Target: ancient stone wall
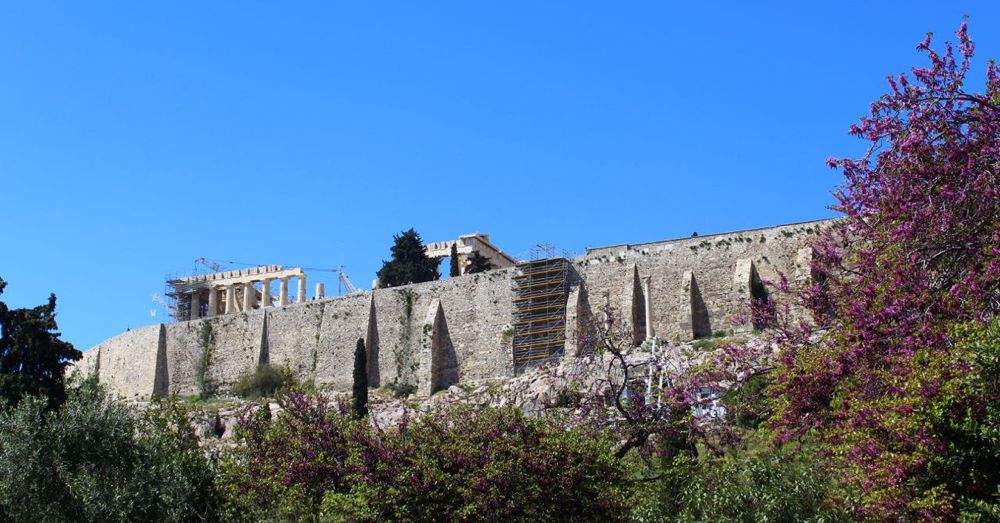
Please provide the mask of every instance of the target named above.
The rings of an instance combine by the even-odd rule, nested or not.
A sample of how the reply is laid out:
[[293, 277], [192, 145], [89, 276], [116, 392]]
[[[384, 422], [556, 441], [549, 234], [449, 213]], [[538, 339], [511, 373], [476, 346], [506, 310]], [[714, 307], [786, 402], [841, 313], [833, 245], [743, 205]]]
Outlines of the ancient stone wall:
[[145, 399], [154, 393], [154, 388], [167, 389], [161, 381], [157, 379], [158, 363], [162, 363], [162, 358], [158, 357], [163, 348], [162, 339], [163, 325], [154, 325], [131, 330], [109, 339], [89, 351], [96, 355], [96, 362], [91, 357], [81, 361], [92, 364], [99, 373], [99, 380], [121, 396], [128, 399]]
[[[369, 381], [372, 386], [410, 385], [425, 395], [458, 383], [513, 376], [512, 280], [516, 269], [503, 269], [449, 279], [183, 322], [150, 326], [127, 332], [101, 343], [73, 367], [86, 372], [94, 372], [117, 393], [129, 399], [144, 399], [153, 394], [182, 394], [226, 393], [238, 379], [263, 362], [290, 368], [299, 380], [312, 380], [317, 386], [348, 391], [352, 383], [354, 346], [363, 337], [369, 352]], [[731, 329], [749, 329], [749, 325], [733, 326], [732, 318], [745, 310], [751, 297], [762, 288], [759, 281], [777, 279], [779, 271], [798, 281], [808, 279], [809, 244], [830, 221], [822, 221], [659, 242], [590, 249], [586, 255], [572, 260], [567, 311], [567, 353], [573, 356], [587, 349], [578, 345], [579, 331], [599, 316], [607, 303], [632, 327], [636, 344], [645, 338], [649, 326], [661, 338], [685, 340]], [[652, 325], [646, 326], [647, 278]]]

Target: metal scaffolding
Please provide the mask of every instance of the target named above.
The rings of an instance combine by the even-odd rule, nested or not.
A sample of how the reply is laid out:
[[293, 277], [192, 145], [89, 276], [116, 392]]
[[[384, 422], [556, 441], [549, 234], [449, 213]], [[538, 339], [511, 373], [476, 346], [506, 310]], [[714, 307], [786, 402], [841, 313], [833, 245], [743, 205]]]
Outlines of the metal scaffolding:
[[568, 264], [566, 258], [547, 258], [518, 263], [513, 287], [514, 297], [513, 326], [514, 326], [513, 355], [515, 369], [518, 373], [529, 364], [539, 362], [562, 354], [565, 343], [565, 334]]

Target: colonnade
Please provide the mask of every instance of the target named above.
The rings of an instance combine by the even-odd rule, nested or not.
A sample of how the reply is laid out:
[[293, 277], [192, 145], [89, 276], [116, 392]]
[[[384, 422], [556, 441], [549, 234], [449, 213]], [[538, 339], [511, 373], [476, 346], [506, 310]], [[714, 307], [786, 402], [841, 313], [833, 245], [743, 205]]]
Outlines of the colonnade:
[[[289, 291], [289, 280], [296, 279], [297, 292], [293, 302], [302, 304], [308, 300], [307, 289], [307, 275], [300, 269], [284, 269], [274, 266], [267, 266], [253, 269], [212, 274], [190, 278], [183, 281], [186, 290], [172, 294], [185, 306], [180, 308], [180, 318], [190, 320], [222, 314], [231, 314], [277, 306], [286, 306], [292, 302]], [[316, 286], [315, 299], [324, 298], [324, 285], [319, 282]], [[273, 283], [276, 279], [278, 283], [278, 293], [276, 299], [272, 292]]]

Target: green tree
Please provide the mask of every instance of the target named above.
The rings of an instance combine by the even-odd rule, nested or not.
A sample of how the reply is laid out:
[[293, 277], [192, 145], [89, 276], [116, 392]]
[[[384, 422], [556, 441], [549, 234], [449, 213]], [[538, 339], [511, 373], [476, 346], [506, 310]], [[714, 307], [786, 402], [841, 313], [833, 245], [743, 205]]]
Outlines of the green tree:
[[391, 250], [392, 258], [388, 261], [383, 261], [383, 266], [377, 273], [380, 287], [390, 287], [436, 280], [440, 277], [439, 270], [440, 260], [428, 258], [421, 239], [418, 233], [412, 228], [398, 235], [394, 235], [394, 244]]
[[467, 260], [466, 274], [470, 274], [483, 272], [491, 270], [495, 268], [488, 258], [475, 251], [474, 250]]
[[451, 248], [450, 257], [450, 276], [455, 277], [461, 275], [461, 270], [459, 257], [457, 248], [457, 244], [452, 244]]
[[110, 399], [92, 377], [70, 390], [67, 400], [59, 410], [48, 410], [45, 398], [26, 396], [16, 407], [0, 413], [0, 520], [46, 522], [124, 522], [139, 521], [182, 522], [215, 521], [219, 498], [214, 487], [215, 470], [190, 429], [190, 413], [175, 403], [158, 401], [140, 413], [124, 403]]
[[367, 354], [365, 344], [363, 339], [359, 338], [356, 345], [354, 361], [352, 413], [358, 418], [362, 418], [368, 414], [367, 404], [368, 400]]
[[[51, 294], [47, 304], [32, 308], [10, 309], [0, 300], [0, 396], [15, 406], [26, 395], [39, 395], [45, 397], [49, 408], [56, 408], [66, 400], [66, 393], [63, 378], [64, 370], [70, 361], [79, 360], [83, 355], [69, 343], [60, 339], [55, 318], [56, 296]], [[0, 278], [0, 295], [7, 283]]]

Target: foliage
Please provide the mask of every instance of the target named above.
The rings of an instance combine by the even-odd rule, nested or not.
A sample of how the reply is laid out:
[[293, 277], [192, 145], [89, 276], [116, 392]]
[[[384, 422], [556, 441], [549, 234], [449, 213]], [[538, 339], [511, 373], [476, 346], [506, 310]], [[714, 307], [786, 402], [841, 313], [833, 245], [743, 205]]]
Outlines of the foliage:
[[390, 392], [394, 398], [399, 399], [405, 398], [417, 392], [416, 385], [405, 383], [390, 382], [384, 385], [384, 389]]
[[790, 523], [848, 521], [845, 513], [828, 503], [835, 487], [829, 472], [815, 459], [804, 459], [801, 453], [790, 454], [777, 451], [770, 451], [762, 454], [730, 456], [712, 460], [696, 471], [681, 493], [681, 508], [676, 520], [680, 522], [696, 522], [717, 523], [767, 521]]
[[476, 251], [473, 251], [468, 258], [465, 273], [470, 274], [485, 272], [495, 268], [490, 260]]
[[[351, 458], [356, 477], [349, 492], [328, 494], [324, 506], [346, 512], [331, 516], [326, 520], [476, 521], [486, 519], [497, 521], [623, 521], [627, 515], [628, 485], [625, 468], [607, 452], [612, 444], [607, 435], [579, 429], [567, 430], [539, 418], [528, 418], [517, 409], [474, 409], [455, 407], [385, 432], [374, 430], [359, 432], [356, 438], [361, 450]], [[352, 513], [352, 507], [362, 507], [360, 511]]]
[[293, 520], [315, 521], [324, 492], [343, 490], [349, 469], [347, 463], [350, 447], [349, 437], [355, 425], [342, 406], [332, 408], [319, 396], [310, 396], [297, 392], [291, 392], [277, 399], [282, 409], [273, 420], [267, 406], [253, 405], [245, 409], [240, 419], [237, 434], [238, 446], [222, 465], [219, 484], [226, 501], [225, 519], [232, 521], [260, 521]]
[[233, 386], [233, 392], [242, 398], [254, 399], [273, 396], [277, 391], [296, 385], [296, 380], [291, 370], [286, 367], [279, 367], [269, 364], [260, 364], [254, 370], [243, 375]]
[[358, 418], [364, 418], [368, 413], [367, 402], [368, 404], [368, 359], [364, 339], [358, 338], [354, 357], [352, 411], [353, 415]]
[[215, 336], [213, 330], [212, 323], [208, 321], [202, 321], [199, 330], [199, 344], [201, 351], [196, 369], [196, 380], [199, 386], [199, 396], [204, 399], [214, 396], [217, 391], [217, 385], [211, 377], [210, 372], [210, 368], [214, 346]]
[[[964, 86], [974, 49], [964, 22], [957, 33], [959, 57], [949, 43], [943, 55], [930, 48], [930, 35], [917, 47], [930, 58], [930, 65], [889, 80], [890, 91], [872, 104], [871, 113], [849, 132], [871, 143], [867, 153], [860, 159], [830, 160], [830, 166], [842, 168], [846, 181], [836, 194], [844, 220], [813, 247], [816, 284], [798, 295], [812, 313], [813, 324], [802, 323], [776, 329], [783, 350], [773, 389], [777, 410], [771, 424], [783, 442], [816, 433], [828, 448], [832, 462], [839, 464], [847, 487], [857, 492], [857, 515], [881, 520], [950, 520], [961, 516], [965, 506], [997, 494], [995, 466], [979, 469], [996, 445], [985, 445], [992, 422], [987, 414], [996, 408], [996, 395], [969, 395], [961, 388], [984, 388], [988, 373], [968, 367], [964, 337], [1000, 314], [1000, 73], [993, 62], [988, 63], [985, 93], [969, 93]], [[777, 286], [787, 290], [784, 279]]]
[[174, 402], [156, 403], [145, 413], [139, 415], [124, 403], [111, 400], [93, 379], [88, 379], [71, 392], [59, 411], [46, 411], [46, 400], [28, 396], [17, 407], [0, 413], [0, 511], [15, 521], [61, 522], [66, 521], [104, 522], [111, 521], [212, 521], [218, 504], [213, 485], [213, 467], [199, 448], [189, 429], [188, 414]]
[[[57, 408], [67, 398], [63, 378], [65, 368], [69, 362], [79, 360], [83, 355], [69, 343], [60, 339], [55, 318], [56, 296], [51, 294], [47, 304], [33, 308], [10, 309], [0, 300], [0, 398], [16, 405], [24, 396], [39, 395], [45, 397], [49, 408]], [[6, 286], [6, 282], [0, 278], [0, 296]]]
[[450, 276], [453, 277], [459, 276], [461, 273], [461, 269], [459, 257], [456, 243], [453, 243], [451, 247], [450, 254]]
[[272, 421], [266, 408], [251, 408], [242, 418], [238, 434], [241, 445], [224, 465], [221, 484], [230, 503], [228, 513], [230, 520], [374, 521], [379, 520], [432, 521], [466, 521], [486, 518], [499, 521], [624, 520], [631, 486], [625, 479], [626, 468], [607, 451], [614, 443], [605, 435], [580, 428], [569, 430], [539, 418], [528, 418], [515, 409], [475, 410], [457, 407], [413, 421], [406, 420], [397, 428], [384, 431], [352, 416], [344, 408], [330, 407], [322, 397], [293, 393], [279, 400], [284, 409]]
[[383, 261], [383, 265], [377, 274], [380, 286], [384, 288], [436, 280], [440, 278], [439, 271], [440, 260], [428, 258], [419, 234], [411, 229], [394, 236], [394, 244], [391, 249], [392, 257], [390, 261]]

